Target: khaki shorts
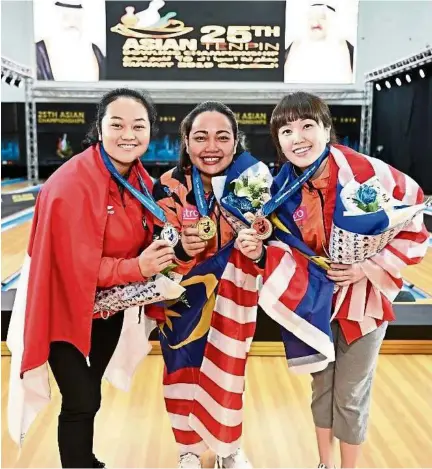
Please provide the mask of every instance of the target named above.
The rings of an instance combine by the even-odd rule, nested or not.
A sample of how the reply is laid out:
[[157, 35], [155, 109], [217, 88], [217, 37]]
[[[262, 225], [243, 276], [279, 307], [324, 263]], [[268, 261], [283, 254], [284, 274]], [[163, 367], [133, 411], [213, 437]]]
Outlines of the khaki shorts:
[[332, 428], [335, 437], [347, 443], [357, 445], [362, 443], [365, 439], [370, 407], [372, 382], [381, 345], [384, 338], [388, 323], [384, 323], [380, 327], [348, 345], [337, 321], [332, 323], [332, 328], [336, 359], [323, 371], [312, 374], [312, 412], [315, 425], [321, 428]]

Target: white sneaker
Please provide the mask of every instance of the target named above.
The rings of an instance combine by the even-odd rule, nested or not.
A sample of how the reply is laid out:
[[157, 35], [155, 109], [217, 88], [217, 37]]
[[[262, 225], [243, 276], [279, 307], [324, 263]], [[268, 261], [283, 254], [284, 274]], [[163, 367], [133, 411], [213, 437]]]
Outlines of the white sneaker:
[[178, 467], [179, 468], [188, 468], [193, 469], [197, 468], [199, 469], [203, 466], [201, 466], [201, 462], [199, 456], [193, 453], [182, 453], [179, 458]]
[[218, 469], [252, 469], [252, 466], [241, 449], [239, 449], [234, 453], [226, 457], [216, 456], [216, 460], [215, 467]]

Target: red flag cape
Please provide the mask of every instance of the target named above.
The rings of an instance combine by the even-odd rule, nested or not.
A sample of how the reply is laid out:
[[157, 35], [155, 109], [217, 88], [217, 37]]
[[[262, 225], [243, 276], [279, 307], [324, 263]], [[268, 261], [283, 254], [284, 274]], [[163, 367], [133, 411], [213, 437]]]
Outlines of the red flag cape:
[[[24, 337], [24, 351], [21, 367], [21, 374], [38, 367], [47, 361], [49, 354], [49, 349], [51, 341], [66, 341], [77, 347], [85, 357], [89, 355], [94, 302], [98, 275], [102, 255], [104, 235], [106, 225], [110, 175], [103, 162], [98, 146], [90, 148], [75, 156], [55, 172], [44, 185], [37, 200], [28, 250], [28, 254], [31, 259], [27, 295]], [[153, 182], [141, 164], [137, 161], [137, 168], [151, 192]]]

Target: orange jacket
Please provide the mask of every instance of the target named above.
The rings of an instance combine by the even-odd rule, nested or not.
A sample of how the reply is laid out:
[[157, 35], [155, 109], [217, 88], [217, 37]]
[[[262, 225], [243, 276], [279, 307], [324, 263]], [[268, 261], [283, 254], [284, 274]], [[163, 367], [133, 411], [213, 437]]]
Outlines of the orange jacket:
[[[198, 221], [200, 217], [196, 204], [195, 196], [192, 187], [191, 172], [188, 170], [184, 171], [177, 167], [175, 167], [162, 175], [160, 179], [154, 184], [153, 194], [155, 199], [159, 205], [164, 211], [167, 217], [167, 221], [175, 227], [180, 232], [187, 226], [195, 225]], [[184, 251], [180, 241], [175, 249], [177, 267], [176, 271], [184, 275], [188, 273], [195, 265], [200, 263], [215, 253], [222, 247], [232, 240], [235, 234], [233, 230], [229, 224], [221, 214], [216, 203], [211, 215], [212, 220], [216, 223], [217, 229], [217, 234], [213, 239], [209, 240], [206, 250], [194, 258], [190, 258]], [[155, 219], [155, 233], [157, 234], [163, 224]]]
[[294, 221], [300, 230], [305, 243], [319, 255], [326, 257], [327, 255], [325, 251], [328, 247], [328, 240], [326, 236], [326, 230], [324, 218], [324, 204], [327, 199], [327, 192], [330, 179], [330, 165], [328, 159], [327, 163], [322, 174], [317, 179], [311, 180], [304, 184], [302, 188], [302, 200], [298, 208], [293, 215]]

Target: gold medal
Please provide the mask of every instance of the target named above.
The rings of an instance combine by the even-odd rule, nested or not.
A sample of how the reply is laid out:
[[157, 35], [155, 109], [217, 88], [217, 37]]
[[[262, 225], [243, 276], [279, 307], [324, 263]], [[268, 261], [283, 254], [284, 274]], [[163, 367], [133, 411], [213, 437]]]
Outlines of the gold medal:
[[254, 220], [251, 227], [257, 232], [257, 238], [261, 240], [263, 240], [268, 239], [271, 235], [273, 230], [272, 225], [272, 223], [266, 218], [262, 216], [257, 216]]
[[200, 218], [197, 225], [199, 238], [203, 240], [210, 240], [216, 235], [217, 229], [215, 222], [209, 217], [205, 216], [205, 217]]

